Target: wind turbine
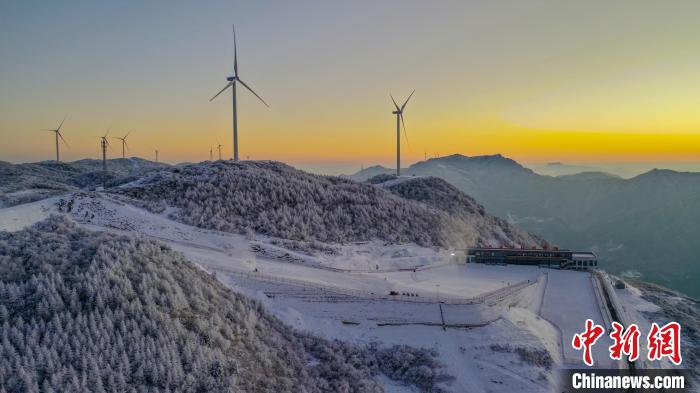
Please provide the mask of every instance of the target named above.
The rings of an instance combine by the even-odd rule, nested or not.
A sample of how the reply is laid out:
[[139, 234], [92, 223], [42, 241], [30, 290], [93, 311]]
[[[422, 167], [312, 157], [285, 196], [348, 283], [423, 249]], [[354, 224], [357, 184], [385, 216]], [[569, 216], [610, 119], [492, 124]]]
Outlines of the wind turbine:
[[406, 133], [404, 120], [403, 116], [403, 112], [408, 102], [414, 93], [415, 89], [408, 97], [404, 103], [399, 107], [399, 106], [391, 94], [390, 95], [392, 101], [395, 106], [396, 110], [391, 113], [396, 115], [397, 135], [397, 162], [396, 175], [400, 177], [400, 170], [401, 166], [400, 161], [400, 134], [401, 128], [403, 125], [405, 139], [408, 141], [407, 135]]
[[213, 161], [213, 149], [210, 145], [210, 161]]
[[155, 149], [155, 162], [158, 163], [158, 156], [159, 152], [158, 149]]
[[255, 92], [244, 82], [240, 79], [238, 74], [237, 59], [236, 37], [235, 32], [235, 25], [233, 26], [234, 48], [234, 75], [226, 78], [228, 82], [223, 89], [210, 99], [210, 102], [230, 87], [232, 88], [233, 136], [233, 157], [234, 161], [238, 161], [238, 136], [236, 88], [237, 82], [247, 89], [260, 100], [263, 104], [269, 108], [269, 105]]
[[221, 160], [221, 149], [222, 145], [219, 143], [217, 147], [218, 149], [218, 159]]
[[61, 128], [67, 116], [64, 116], [64, 118], [56, 129], [46, 130], [55, 133], [56, 160], [58, 163], [59, 161], [59, 138], [61, 139], [66, 146], [68, 146], [67, 142], [66, 142], [61, 133]]
[[122, 144], [122, 158], [125, 158], [125, 147], [128, 148], [126, 141], [127, 138], [131, 132], [130, 130], [124, 137], [112, 137], [115, 139], [121, 140]]
[[108, 131], [101, 137], [100, 138], [100, 144], [102, 152], [103, 166], [103, 172], [107, 173], [106, 172], [106, 152], [108, 147], [110, 147], [107, 137], [110, 131], [108, 128]]

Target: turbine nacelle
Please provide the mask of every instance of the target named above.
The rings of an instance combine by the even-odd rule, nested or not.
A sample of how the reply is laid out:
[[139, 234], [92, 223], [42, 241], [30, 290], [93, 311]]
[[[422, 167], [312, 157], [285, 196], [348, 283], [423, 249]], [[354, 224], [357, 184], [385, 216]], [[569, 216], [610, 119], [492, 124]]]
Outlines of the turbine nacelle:
[[235, 76], [230, 76], [225, 79], [230, 82], [235, 80], [238, 78]]

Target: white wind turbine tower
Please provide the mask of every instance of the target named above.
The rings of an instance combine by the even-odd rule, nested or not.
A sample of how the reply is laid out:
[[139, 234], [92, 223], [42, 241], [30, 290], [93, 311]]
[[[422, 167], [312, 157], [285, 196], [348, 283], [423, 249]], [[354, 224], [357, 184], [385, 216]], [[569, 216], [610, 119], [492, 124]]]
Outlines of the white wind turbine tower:
[[226, 78], [228, 82], [223, 89], [210, 99], [210, 102], [230, 87], [232, 88], [233, 127], [233, 157], [234, 161], [238, 161], [238, 136], [237, 113], [237, 103], [236, 88], [237, 82], [241, 84], [253, 94], [265, 105], [269, 108], [269, 105], [244, 82], [240, 79], [238, 74], [236, 41], [235, 30], [235, 26], [233, 27], [234, 45], [234, 75]]
[[128, 148], [126, 141], [127, 138], [131, 132], [130, 130], [124, 137], [112, 137], [121, 141], [122, 143], [122, 158], [125, 158], [125, 148]]
[[405, 138], [408, 144], [408, 139], [406, 133], [404, 120], [403, 116], [403, 112], [408, 102], [416, 90], [414, 90], [400, 107], [399, 106], [391, 94], [390, 95], [391, 99], [395, 106], [396, 110], [391, 113], [396, 115], [397, 135], [396, 133], [397, 141], [397, 162], [396, 175], [400, 177], [400, 170], [401, 166], [400, 159], [400, 143], [401, 139], [400, 136], [401, 126], [403, 125], [404, 132]]
[[155, 162], [158, 163], [158, 156], [159, 152], [158, 149], [155, 149]]
[[219, 160], [223, 159], [221, 157], [221, 149], [222, 145], [219, 143], [217, 147], [218, 149], [218, 158]]
[[64, 116], [64, 118], [56, 129], [47, 130], [47, 131], [54, 132], [55, 136], [56, 159], [57, 162], [59, 162], [59, 138], [61, 139], [66, 146], [68, 146], [67, 142], [66, 142], [61, 133], [61, 128], [66, 118], [66, 116]]
[[210, 161], [213, 161], [213, 149], [210, 145]]

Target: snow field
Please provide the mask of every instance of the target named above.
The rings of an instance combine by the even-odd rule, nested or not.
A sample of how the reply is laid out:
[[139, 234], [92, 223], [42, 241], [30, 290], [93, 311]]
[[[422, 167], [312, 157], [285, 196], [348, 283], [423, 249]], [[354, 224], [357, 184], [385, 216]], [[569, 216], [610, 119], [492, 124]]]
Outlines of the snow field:
[[[294, 327], [332, 338], [361, 342], [377, 341], [387, 345], [400, 344], [437, 349], [449, 372], [457, 378], [450, 388], [456, 392], [552, 391], [555, 385], [552, 372], [525, 362], [513, 353], [493, 351], [489, 346], [509, 344], [518, 347], [548, 350], [555, 367], [568, 367], [581, 364], [581, 353], [570, 348], [572, 335], [583, 330], [586, 317], [604, 323], [589, 273], [544, 269], [526, 266], [498, 266], [455, 264], [448, 250], [438, 250], [410, 245], [386, 245], [379, 241], [338, 246], [338, 252], [332, 255], [307, 255], [282, 248], [259, 236], [253, 239], [240, 235], [195, 228], [99, 194], [76, 194], [0, 210], [0, 230], [16, 230], [40, 220], [53, 212], [69, 214], [82, 225], [97, 230], [136, 234], [161, 240], [236, 290], [263, 301], [277, 316]], [[252, 251], [252, 244], [288, 253], [293, 259], [268, 258]], [[598, 367], [613, 366], [605, 363], [609, 343], [602, 339], [596, 345], [594, 354]], [[497, 294], [474, 304], [442, 304], [442, 315], [436, 300], [471, 299], [488, 293]], [[385, 300], [390, 291], [407, 292], [417, 295], [410, 301]], [[390, 391], [404, 391], [401, 386], [391, 386]], [[442, 329], [443, 320], [446, 325], [462, 326]], [[624, 305], [628, 300], [625, 295], [619, 297]], [[517, 288], [510, 291], [502, 289], [510, 286]]]

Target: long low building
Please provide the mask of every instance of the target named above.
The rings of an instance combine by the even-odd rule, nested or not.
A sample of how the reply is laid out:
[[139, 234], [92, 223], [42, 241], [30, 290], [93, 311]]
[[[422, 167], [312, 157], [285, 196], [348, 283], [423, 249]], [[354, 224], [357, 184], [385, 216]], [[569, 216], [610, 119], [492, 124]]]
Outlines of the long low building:
[[574, 252], [569, 250], [549, 249], [502, 248], [472, 248], [467, 251], [466, 263], [498, 264], [533, 265], [537, 266], [564, 269], [569, 269], [586, 270], [597, 266], [598, 262], [595, 254], [591, 252]]

